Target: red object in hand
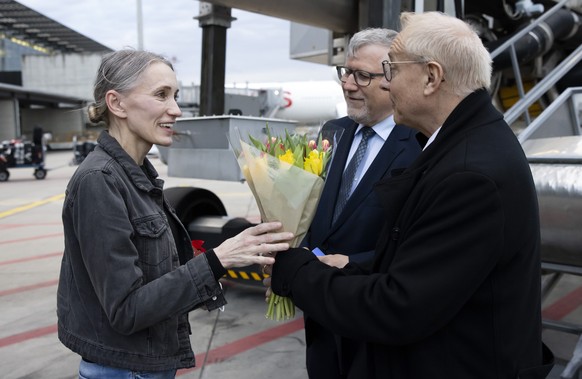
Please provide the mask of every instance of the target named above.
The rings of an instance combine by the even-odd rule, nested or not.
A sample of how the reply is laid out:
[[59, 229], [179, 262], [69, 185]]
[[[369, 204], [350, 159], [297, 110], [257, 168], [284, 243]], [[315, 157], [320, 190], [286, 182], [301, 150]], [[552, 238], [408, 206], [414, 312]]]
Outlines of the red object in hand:
[[191, 240], [191, 242], [194, 252], [194, 256], [197, 256], [205, 252], [206, 252], [206, 250], [203, 246], [203, 245], [205, 241], [201, 240]]

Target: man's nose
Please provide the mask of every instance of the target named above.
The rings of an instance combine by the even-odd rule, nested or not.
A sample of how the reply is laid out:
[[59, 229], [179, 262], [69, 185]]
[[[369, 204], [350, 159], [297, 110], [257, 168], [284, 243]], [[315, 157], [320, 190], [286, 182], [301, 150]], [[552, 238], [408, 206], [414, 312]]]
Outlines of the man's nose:
[[342, 87], [347, 90], [356, 90], [359, 88], [355, 81], [354, 74], [352, 74], [350, 75], [342, 81]]
[[382, 76], [381, 80], [379, 85], [381, 89], [388, 91], [390, 90], [390, 82], [387, 80], [386, 80], [385, 76]]

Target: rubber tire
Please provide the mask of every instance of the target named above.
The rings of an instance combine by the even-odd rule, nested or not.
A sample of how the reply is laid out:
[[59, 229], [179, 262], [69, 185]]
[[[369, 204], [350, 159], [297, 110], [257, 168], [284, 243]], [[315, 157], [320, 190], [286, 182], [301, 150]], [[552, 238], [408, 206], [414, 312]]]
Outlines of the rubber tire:
[[47, 171], [43, 169], [37, 169], [36, 171], [35, 169], [34, 175], [36, 179], [41, 180], [46, 178]]
[[8, 171], [0, 171], [0, 182], [3, 182], [8, 181], [10, 174]]
[[227, 216], [226, 209], [221, 201], [215, 194], [208, 190], [194, 187], [172, 187], [164, 190], [164, 195], [168, 201], [175, 210], [182, 223], [186, 226], [199, 217], [206, 216]]

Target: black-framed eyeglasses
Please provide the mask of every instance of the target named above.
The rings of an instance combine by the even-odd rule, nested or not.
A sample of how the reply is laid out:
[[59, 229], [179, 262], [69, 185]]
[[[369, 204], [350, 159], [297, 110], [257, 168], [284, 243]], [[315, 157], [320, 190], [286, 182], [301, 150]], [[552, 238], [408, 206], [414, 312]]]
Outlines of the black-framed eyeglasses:
[[390, 65], [399, 64], [403, 64], [422, 63], [426, 63], [426, 61], [422, 60], [400, 61], [390, 61], [386, 60], [382, 62], [383, 73], [387, 81], [391, 81], [392, 77], [392, 66]]
[[369, 86], [373, 78], [383, 76], [386, 74], [382, 73], [371, 73], [366, 71], [360, 70], [353, 70], [344, 66], [337, 66], [336, 68], [339, 80], [343, 83], [347, 83], [346, 82], [349, 76], [353, 74], [355, 83], [360, 87], [364, 87]]

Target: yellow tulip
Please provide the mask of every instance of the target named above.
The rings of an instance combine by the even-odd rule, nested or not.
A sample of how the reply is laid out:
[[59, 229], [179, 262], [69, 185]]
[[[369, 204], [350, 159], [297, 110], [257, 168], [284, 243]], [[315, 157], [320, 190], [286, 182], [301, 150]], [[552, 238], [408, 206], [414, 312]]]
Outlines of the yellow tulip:
[[304, 170], [312, 173], [318, 176], [321, 176], [323, 169], [323, 154], [318, 152], [317, 150], [312, 150], [305, 159], [304, 164]]
[[288, 163], [292, 165], [294, 164], [294, 159], [292, 151], [289, 149], [287, 149], [286, 152], [278, 157], [280, 161], [283, 161]]

